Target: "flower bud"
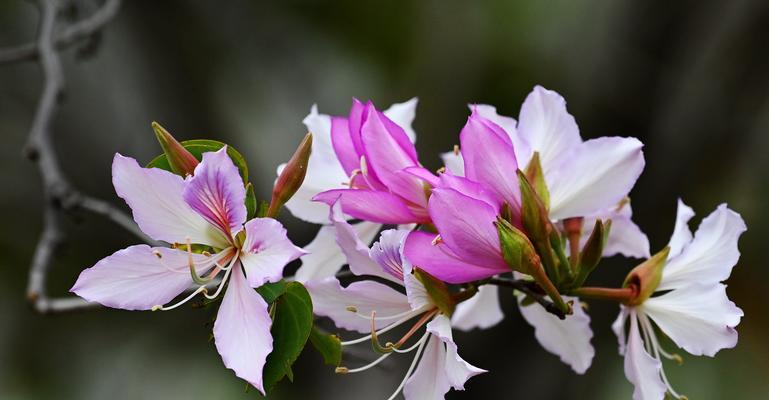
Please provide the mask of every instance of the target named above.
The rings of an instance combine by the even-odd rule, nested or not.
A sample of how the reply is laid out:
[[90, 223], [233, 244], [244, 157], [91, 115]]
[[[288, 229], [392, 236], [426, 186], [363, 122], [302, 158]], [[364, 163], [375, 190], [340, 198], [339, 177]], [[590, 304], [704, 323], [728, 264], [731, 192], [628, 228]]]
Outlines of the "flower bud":
[[157, 139], [160, 144], [167, 159], [172, 172], [183, 176], [192, 175], [199, 162], [194, 156], [165, 129], [159, 124], [153, 121], [152, 126]]
[[267, 212], [267, 217], [275, 217], [280, 209], [297, 191], [301, 186], [305, 178], [312, 147], [312, 133], [307, 133], [295, 152], [282, 171], [275, 183], [269, 208]]
[[517, 173], [520, 187], [522, 208], [521, 215], [523, 226], [534, 242], [540, 242], [544, 243], [548, 242], [550, 233], [553, 229], [552, 225], [549, 219], [547, 210], [536, 191], [522, 171], [518, 170]]
[[549, 191], [544, 177], [544, 173], [541, 165], [539, 152], [535, 151], [526, 168], [525, 175], [544, 205], [545, 209], [549, 210]]
[[589, 275], [596, 267], [601, 260], [608, 235], [608, 231], [610, 227], [610, 220], [605, 226], [601, 220], [596, 220], [593, 230], [582, 250], [578, 258], [575, 283], [574, 287], [580, 287]]
[[629, 303], [629, 305], [639, 305], [649, 298], [654, 292], [659, 285], [662, 277], [662, 270], [666, 264], [670, 248], [668, 245], [665, 248], [629, 272], [623, 284], [623, 287], [635, 287], [637, 294]]

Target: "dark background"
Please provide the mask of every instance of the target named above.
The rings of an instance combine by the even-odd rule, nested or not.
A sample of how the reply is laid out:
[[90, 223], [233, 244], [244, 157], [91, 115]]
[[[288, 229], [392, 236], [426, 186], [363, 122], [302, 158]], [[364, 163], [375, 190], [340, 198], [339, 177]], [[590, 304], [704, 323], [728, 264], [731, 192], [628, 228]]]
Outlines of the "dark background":
[[[106, 28], [96, 54], [83, 60], [72, 50], [64, 52], [67, 98], [54, 121], [56, 147], [67, 175], [85, 192], [121, 205], [110, 184], [110, 160], [116, 151], [146, 162], [159, 152], [149, 124], [157, 119], [180, 139], [209, 138], [231, 143], [247, 157], [258, 194], [268, 197], [276, 165], [286, 159], [305, 132], [301, 120], [316, 101], [323, 113], [346, 114], [352, 96], [373, 99], [381, 108], [417, 95], [420, 99], [415, 126], [422, 163], [432, 168], [439, 166], [438, 152], [450, 149], [468, 113], [466, 102], [495, 103], [502, 114], [517, 116], [520, 103], [536, 83], [564, 94], [585, 138], [607, 135], [637, 136], [645, 143], [647, 166], [632, 194], [636, 220], [649, 236], [654, 250], [665, 245], [673, 228], [676, 198], [681, 197], [703, 217], [723, 201], [742, 214], [749, 228], [739, 244], [743, 255], [729, 282], [729, 296], [745, 311], [738, 348], [720, 352], [716, 358], [685, 356], [685, 366], [665, 365], [675, 388], [694, 399], [759, 399], [769, 394], [769, 314], [766, 294], [769, 174], [769, 5], [768, 1], [531, 1], [433, 1], [369, 2], [125, 1], [116, 19]], [[28, 62], [0, 67], [0, 399], [141, 399], [258, 398], [224, 366], [208, 337], [206, 311], [184, 309], [168, 313], [130, 312], [107, 310], [55, 316], [38, 316], [24, 303], [25, 276], [41, 226], [41, 187], [37, 169], [20, 155], [42, 85], [39, 64]], [[597, 355], [586, 376], [578, 376], [536, 343], [531, 327], [521, 319], [508, 293], [502, 294], [507, 320], [489, 331], [456, 334], [464, 359], [491, 372], [468, 381], [468, 393], [451, 393], [448, 398], [595, 399], [631, 398], [632, 386], [625, 380], [610, 324], [617, 314], [616, 304], [591, 303]], [[295, 384], [283, 384], [273, 398], [386, 398], [404, 375], [409, 357], [393, 357], [379, 369], [355, 376], [336, 376], [309, 348], [295, 367]], [[70, 235], [52, 270], [49, 292], [64, 296], [82, 269], [137, 239], [97, 217], [75, 218], [66, 226]], [[38, 18], [34, 5], [24, 1], [0, 1], [0, 47], [34, 40]], [[612, 258], [592, 278], [595, 284], [618, 285], [634, 261]], [[281, 216], [296, 243], [307, 244], [316, 228], [285, 213]]]

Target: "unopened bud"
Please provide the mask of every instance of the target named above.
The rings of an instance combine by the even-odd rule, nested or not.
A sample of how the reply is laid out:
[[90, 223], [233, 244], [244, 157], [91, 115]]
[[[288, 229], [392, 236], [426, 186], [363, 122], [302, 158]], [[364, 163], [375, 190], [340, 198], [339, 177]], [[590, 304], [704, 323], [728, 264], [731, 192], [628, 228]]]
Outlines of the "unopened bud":
[[532, 157], [527, 166], [525, 174], [532, 186], [541, 200], [545, 209], [549, 209], [549, 191], [544, 177], [544, 173], [541, 165], [539, 152], [534, 152]]
[[593, 230], [579, 255], [576, 273], [575, 287], [580, 287], [592, 271], [596, 268], [602, 257], [606, 241], [607, 235], [605, 235], [605, 227], [601, 220], [596, 220]]
[[666, 264], [670, 248], [668, 245], [665, 248], [629, 272], [623, 284], [624, 287], [636, 286], [637, 294], [629, 303], [629, 305], [640, 305], [651, 296], [659, 285], [662, 277], [662, 270]]
[[275, 183], [269, 208], [267, 212], [267, 217], [275, 217], [280, 209], [297, 191], [301, 186], [307, 173], [307, 169], [312, 147], [312, 133], [308, 133], [304, 138], [289, 161], [288, 162]]
[[523, 226], [534, 242], [540, 242], [544, 243], [548, 242], [550, 233], [553, 229], [552, 224], [549, 219], [547, 210], [540, 197], [536, 191], [522, 171], [518, 170], [517, 173], [519, 180], [522, 207], [521, 216]]
[[157, 139], [160, 144], [167, 159], [172, 172], [183, 176], [192, 175], [199, 162], [194, 156], [165, 129], [159, 124], [153, 121], [152, 126]]

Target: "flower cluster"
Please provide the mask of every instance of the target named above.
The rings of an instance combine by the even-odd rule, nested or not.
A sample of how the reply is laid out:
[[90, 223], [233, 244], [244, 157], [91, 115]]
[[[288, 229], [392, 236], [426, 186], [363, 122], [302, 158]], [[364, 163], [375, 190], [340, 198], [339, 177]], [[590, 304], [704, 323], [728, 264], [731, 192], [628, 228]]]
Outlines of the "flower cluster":
[[[583, 305], [586, 300], [617, 301], [621, 313], [612, 327], [619, 340], [626, 376], [635, 387], [634, 400], [683, 398], [667, 380], [662, 364], [665, 359], [681, 362], [683, 357], [662, 348], [660, 334], [690, 354], [713, 356], [721, 349], [735, 347], [742, 311], [727, 298], [725, 282], [739, 258], [737, 243], [746, 226], [739, 215], [722, 204], [704, 220], [694, 235], [687, 226], [694, 213], [681, 200], [670, 244], [652, 257], [647, 237], [632, 220], [629, 194], [646, 164], [639, 139], [613, 136], [584, 140], [561, 95], [537, 85], [522, 104], [518, 120], [498, 114], [494, 106], [473, 104], [454, 150], [441, 155], [445, 166], [433, 173], [419, 162], [412, 125], [417, 105], [416, 98], [381, 111], [371, 103], [354, 100], [348, 116], [320, 115], [315, 105], [304, 121], [310, 133], [289, 161], [279, 167], [271, 202], [256, 201], [242, 156], [233, 149], [215, 141], [178, 142], [158, 125], [153, 125], [164, 153], [143, 169], [134, 159], [115, 155], [112, 178], [117, 194], [127, 202], [141, 231], [168, 246], [132, 246], [114, 253], [83, 272], [71, 291], [84, 298], [111, 307], [132, 310], [171, 310], [203, 294], [204, 308], [222, 299], [212, 331], [216, 346], [227, 367], [265, 394], [286, 374], [306, 342], [311, 342], [340, 375], [367, 372], [387, 358], [409, 354], [413, 361], [390, 398], [442, 399], [450, 389], [464, 390], [467, 380], [486, 371], [461, 358], [452, 330], [488, 329], [505, 319], [499, 301], [500, 291], [512, 294], [540, 344], [581, 375], [590, 367], [594, 354], [590, 318]], [[585, 285], [602, 258], [616, 255], [643, 260], [617, 288]], [[295, 217], [321, 226], [315, 239], [302, 250], [291, 243], [276, 217], [283, 204]], [[368, 342], [377, 356], [359, 368], [342, 365], [344, 348]], [[364, 335], [344, 341], [313, 326], [313, 315], [331, 319], [339, 329]], [[303, 263], [294, 276], [284, 277], [283, 268], [297, 258]], [[295, 322], [282, 324], [287, 315]]]

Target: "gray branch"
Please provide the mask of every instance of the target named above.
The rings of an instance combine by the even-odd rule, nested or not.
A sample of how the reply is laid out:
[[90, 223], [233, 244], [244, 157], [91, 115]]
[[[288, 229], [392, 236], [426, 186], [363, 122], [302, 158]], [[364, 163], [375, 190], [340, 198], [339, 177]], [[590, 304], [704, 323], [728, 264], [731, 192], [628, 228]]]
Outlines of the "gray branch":
[[0, 62], [38, 58], [42, 68], [44, 85], [29, 133], [25, 151], [26, 156], [37, 164], [43, 183], [44, 209], [43, 216], [43, 230], [36, 247], [30, 268], [27, 290], [27, 296], [37, 312], [48, 313], [92, 309], [100, 306], [75, 297], [49, 298], [46, 291], [47, 277], [57, 250], [65, 236], [62, 222], [66, 213], [77, 210], [84, 210], [104, 217], [144, 239], [150, 239], [141, 233], [130, 217], [109, 203], [79, 193], [63, 175], [53, 144], [51, 125], [64, 89], [64, 75], [58, 51], [97, 32], [115, 15], [121, 0], [108, 0], [91, 16], [77, 23], [64, 28], [60, 35], [56, 34], [60, 2], [56, 0], [38, 0], [41, 15], [38, 36], [35, 43], [0, 52]]

